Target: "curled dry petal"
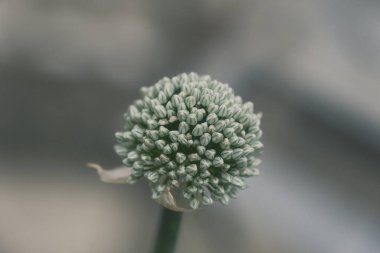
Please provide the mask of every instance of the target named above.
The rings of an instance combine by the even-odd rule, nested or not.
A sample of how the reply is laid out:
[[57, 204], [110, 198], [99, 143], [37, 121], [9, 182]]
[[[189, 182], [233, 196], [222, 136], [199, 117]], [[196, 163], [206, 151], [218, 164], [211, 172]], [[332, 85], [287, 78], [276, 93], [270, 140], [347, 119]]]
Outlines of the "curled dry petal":
[[127, 167], [119, 167], [114, 169], [108, 170], [104, 170], [100, 165], [93, 163], [87, 163], [87, 167], [95, 169], [98, 173], [100, 177], [101, 181], [108, 183], [129, 183], [130, 181], [131, 169]]
[[171, 210], [179, 212], [188, 212], [193, 211], [193, 209], [183, 208], [184, 207], [179, 207], [176, 202], [175, 199], [171, 193], [170, 190], [165, 190], [161, 196], [156, 200], [158, 203]]

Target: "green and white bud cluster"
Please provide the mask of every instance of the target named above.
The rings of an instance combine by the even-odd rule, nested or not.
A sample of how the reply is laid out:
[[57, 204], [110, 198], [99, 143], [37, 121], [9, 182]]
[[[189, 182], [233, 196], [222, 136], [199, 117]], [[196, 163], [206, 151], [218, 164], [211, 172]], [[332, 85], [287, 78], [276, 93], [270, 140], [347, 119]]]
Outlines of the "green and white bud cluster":
[[227, 85], [212, 79], [208, 76], [200, 76], [194, 73], [177, 75], [172, 78], [163, 78], [151, 87], [141, 89], [142, 97], [129, 107], [129, 111], [124, 116], [125, 123], [123, 131], [116, 133], [117, 144], [115, 148], [116, 152], [123, 160], [123, 164], [132, 169], [128, 182], [133, 183], [142, 178], [149, 180], [154, 199], [160, 199], [163, 193], [178, 188], [183, 198], [187, 200], [191, 209], [212, 204], [215, 200], [227, 205], [231, 198], [236, 198], [240, 190], [246, 187], [245, 178], [260, 174], [256, 166], [261, 162], [258, 158], [264, 145], [259, 141], [262, 135], [260, 128], [260, 114], [254, 114], [254, 107], [252, 102], [243, 103], [241, 97], [235, 95], [232, 89]]

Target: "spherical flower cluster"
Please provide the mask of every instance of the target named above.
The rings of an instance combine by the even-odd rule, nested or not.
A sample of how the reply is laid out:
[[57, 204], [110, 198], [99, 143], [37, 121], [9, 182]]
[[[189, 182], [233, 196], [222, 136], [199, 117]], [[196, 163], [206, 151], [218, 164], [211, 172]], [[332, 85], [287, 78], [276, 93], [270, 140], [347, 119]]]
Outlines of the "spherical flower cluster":
[[192, 209], [211, 204], [215, 201], [219, 201], [224, 204], [228, 204], [230, 198], [236, 198], [240, 190], [246, 187], [245, 178], [258, 175], [257, 165], [261, 162], [258, 158], [263, 146], [260, 140], [262, 133], [260, 129], [260, 115], [253, 112], [253, 106], [251, 102], [243, 103], [241, 97], [235, 95], [232, 89], [227, 85], [212, 79], [208, 76], [200, 76], [194, 73], [177, 75], [172, 78], [164, 78], [151, 87], [141, 89], [142, 97], [129, 107], [129, 111], [124, 116], [125, 123], [123, 132], [116, 132], [117, 144], [114, 149], [123, 160], [123, 164], [132, 169], [128, 182], [133, 183], [142, 178], [149, 180], [153, 199], [160, 199], [164, 193], [175, 189], [179, 191]]

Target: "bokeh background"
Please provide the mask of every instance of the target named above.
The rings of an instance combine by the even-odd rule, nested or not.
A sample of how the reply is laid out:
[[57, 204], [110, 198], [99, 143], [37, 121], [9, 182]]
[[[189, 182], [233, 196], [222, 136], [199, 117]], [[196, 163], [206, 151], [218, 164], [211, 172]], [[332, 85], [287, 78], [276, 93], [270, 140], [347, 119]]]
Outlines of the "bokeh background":
[[256, 110], [264, 113], [262, 124], [265, 148], [260, 176], [249, 180], [249, 188], [228, 207], [218, 205], [185, 215], [177, 252], [314, 253], [380, 252], [380, 2], [371, 0], [302, 0], [233, 0], [197, 0], [189, 1], [167, 0], [23, 0], [1, 0], [0, 8], [0, 253], [130, 253], [150, 251], [161, 208], [151, 200], [149, 190], [144, 182], [134, 186], [102, 184], [94, 171], [85, 167], [86, 161], [98, 162], [108, 168], [120, 165], [121, 161], [113, 152], [114, 132], [121, 129], [123, 113], [138, 95], [139, 87], [151, 85], [164, 76], [173, 76], [180, 73], [194, 71], [231, 84], [244, 99], [254, 101]]

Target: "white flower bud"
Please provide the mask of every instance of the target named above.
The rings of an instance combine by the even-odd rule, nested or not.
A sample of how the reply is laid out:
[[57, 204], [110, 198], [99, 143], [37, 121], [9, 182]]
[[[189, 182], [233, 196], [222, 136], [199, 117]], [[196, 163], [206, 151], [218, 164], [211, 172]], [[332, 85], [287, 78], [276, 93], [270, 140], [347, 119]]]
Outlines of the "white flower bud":
[[189, 110], [193, 108], [196, 104], [196, 98], [194, 96], [190, 96], [185, 98], [185, 103], [187, 107]]
[[160, 126], [159, 129], [159, 134], [161, 137], [165, 137], [166, 136], [169, 134], [169, 130], [165, 127], [164, 126]]
[[217, 167], [221, 167], [224, 163], [223, 159], [220, 157], [216, 157], [213, 161], [213, 166]]
[[203, 129], [201, 125], [199, 124], [195, 126], [192, 132], [193, 136], [201, 136], [203, 133]]
[[209, 205], [213, 204], [213, 201], [211, 197], [206, 195], [205, 194], [202, 198], [202, 204], [206, 206]]
[[197, 119], [196, 114], [189, 114], [189, 116], [188, 116], [186, 121], [188, 124], [193, 126], [197, 124]]
[[218, 118], [216, 114], [214, 113], [210, 113], [212, 114], [209, 114], [206, 118], [207, 123], [210, 125], [211, 125], [217, 122], [218, 120]]
[[177, 115], [178, 120], [182, 121], [186, 121], [187, 118], [189, 114], [189, 112], [185, 110], [180, 110]]
[[203, 134], [200, 138], [200, 142], [202, 146], [206, 146], [210, 143], [211, 139], [211, 135], [208, 133]]
[[204, 170], [209, 168], [212, 164], [209, 160], [202, 159], [200, 162], [200, 169]]
[[219, 132], [223, 131], [226, 126], [226, 122], [223, 120], [218, 120], [220, 121], [216, 122], [215, 127], [215, 131]]
[[185, 122], [181, 122], [179, 125], [178, 129], [180, 134], [184, 134], [188, 132], [190, 128], [190, 126]]
[[216, 132], [215, 131], [212, 135], [212, 142], [215, 143], [221, 143], [219, 142], [223, 141], [223, 134]]
[[218, 110], [219, 109], [217, 105], [213, 103], [211, 103], [207, 108], [208, 113], [216, 113]]
[[178, 141], [179, 131], [170, 131], [169, 133], [169, 137], [172, 142], [176, 142]]
[[183, 104], [183, 99], [182, 97], [178, 95], [174, 95], [171, 100], [171, 104], [175, 107], [178, 107], [182, 102]]
[[200, 203], [198, 199], [195, 198], [191, 200], [190, 203], [190, 207], [194, 210], [198, 208]]
[[195, 153], [188, 155], [188, 160], [191, 162], [195, 162], [200, 160], [200, 156], [196, 153]]
[[196, 164], [191, 164], [187, 166], [186, 167], [186, 172], [190, 174], [191, 175], [195, 175], [197, 171], [197, 167]]
[[161, 105], [156, 105], [153, 110], [154, 110], [154, 114], [159, 118], [162, 118], [166, 117], [167, 113], [165, 107], [164, 107]]
[[117, 144], [114, 148], [116, 153], [118, 153], [116, 154], [122, 157], [125, 157], [127, 154], [127, 150], [124, 146], [118, 145]]
[[221, 156], [224, 160], [231, 160], [232, 158], [233, 150], [224, 150], [226, 151], [222, 151]]
[[214, 149], [209, 149], [211, 150], [207, 150], [205, 153], [206, 158], [210, 160], [213, 160], [215, 156], [216, 152]]
[[244, 152], [242, 149], [238, 148], [233, 150], [232, 159], [236, 160], [243, 156]]
[[197, 121], [199, 122], [203, 120], [205, 113], [206, 113], [204, 109], [203, 108], [196, 111], [196, 113]]
[[162, 92], [159, 93], [158, 100], [161, 104], [163, 104], [167, 102], [167, 97], [164, 92], [160, 91]]
[[176, 161], [180, 164], [181, 164], [186, 160], [186, 156], [182, 153], [177, 153], [176, 156]]
[[136, 128], [131, 131], [134, 138], [139, 139], [141, 139], [144, 135], [144, 130], [137, 128]]
[[167, 144], [163, 149], [163, 153], [167, 155], [169, 155], [173, 153], [173, 152], [169, 144]]
[[157, 182], [159, 178], [159, 174], [156, 172], [148, 172], [147, 175], [147, 179], [152, 182]]
[[127, 158], [131, 161], [137, 161], [139, 158], [139, 156], [137, 152], [136, 151], [132, 151], [128, 153]]
[[158, 150], [163, 150], [164, 146], [165, 148], [166, 142], [163, 140], [157, 140], [155, 143], [156, 146]]
[[227, 112], [228, 106], [224, 104], [220, 106], [217, 113], [219, 117], [225, 117], [227, 116]]
[[197, 151], [199, 155], [203, 155], [205, 153], [206, 149], [204, 146], [201, 146], [197, 145], [196, 149], [197, 147]]
[[178, 151], [179, 144], [177, 143], [171, 143], [170, 146], [172, 150], [174, 153]]
[[159, 131], [155, 130], [149, 130], [147, 131], [146, 132], [146, 133], [148, 137], [155, 141], [159, 139], [160, 137]]
[[202, 94], [200, 101], [201, 105], [205, 107], [206, 107], [210, 104], [211, 100], [210, 95], [208, 94]]

